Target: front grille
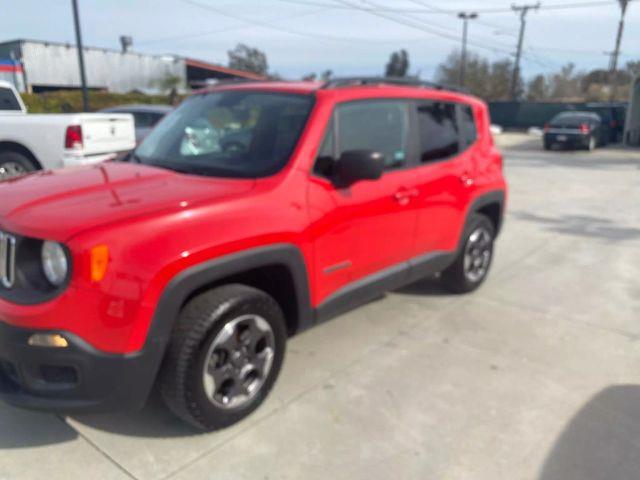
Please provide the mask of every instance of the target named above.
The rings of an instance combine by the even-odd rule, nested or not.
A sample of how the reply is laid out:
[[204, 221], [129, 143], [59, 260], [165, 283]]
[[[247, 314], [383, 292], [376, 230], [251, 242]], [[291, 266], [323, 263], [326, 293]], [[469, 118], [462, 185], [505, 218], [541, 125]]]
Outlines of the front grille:
[[16, 240], [15, 236], [4, 232], [0, 232], [0, 282], [4, 287], [9, 289], [12, 288], [15, 282], [16, 258]]

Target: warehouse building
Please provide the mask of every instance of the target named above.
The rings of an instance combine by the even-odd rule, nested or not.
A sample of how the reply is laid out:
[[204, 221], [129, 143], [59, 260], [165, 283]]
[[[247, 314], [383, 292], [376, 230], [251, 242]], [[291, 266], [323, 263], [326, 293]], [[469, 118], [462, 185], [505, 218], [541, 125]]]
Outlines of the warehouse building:
[[[179, 90], [198, 88], [211, 81], [236, 78], [255, 79], [263, 78], [252, 73], [231, 69], [207, 62], [174, 55], [152, 55], [132, 52], [125, 47], [121, 50], [85, 47], [84, 54], [88, 87], [92, 89], [123, 93], [134, 91], [153, 93], [160, 91], [168, 84], [176, 84]], [[19, 91], [36, 93], [54, 90], [75, 89], [80, 88], [80, 78], [77, 48], [73, 45], [61, 43], [19, 39], [0, 43], [0, 79], [14, 83]]]
[[625, 130], [625, 141], [627, 145], [640, 146], [640, 76], [638, 76], [632, 84], [631, 89], [631, 95]]

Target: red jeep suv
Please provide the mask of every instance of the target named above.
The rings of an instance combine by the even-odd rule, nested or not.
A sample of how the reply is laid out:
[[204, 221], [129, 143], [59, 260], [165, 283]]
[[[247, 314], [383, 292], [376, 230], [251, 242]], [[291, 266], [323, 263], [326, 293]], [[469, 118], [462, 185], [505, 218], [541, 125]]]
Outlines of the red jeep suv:
[[222, 84], [193, 95], [162, 121], [125, 161], [34, 174], [0, 183], [0, 397], [11, 405], [67, 413], [143, 407], [155, 382], [170, 409], [187, 422], [206, 430], [225, 427], [245, 417], [264, 400], [281, 370], [287, 337], [360, 305], [383, 293], [439, 272], [443, 284], [457, 293], [476, 289], [487, 276], [504, 211], [506, 190], [501, 157], [491, 137], [486, 104], [475, 98], [431, 84], [389, 79], [353, 78], [324, 82], [255, 82]]

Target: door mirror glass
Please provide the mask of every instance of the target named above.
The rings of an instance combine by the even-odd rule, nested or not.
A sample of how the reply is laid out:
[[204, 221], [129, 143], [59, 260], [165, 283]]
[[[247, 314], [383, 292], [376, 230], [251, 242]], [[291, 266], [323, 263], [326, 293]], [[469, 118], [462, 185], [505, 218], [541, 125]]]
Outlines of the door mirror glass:
[[385, 166], [385, 159], [384, 154], [375, 151], [365, 150], [350, 150], [342, 153], [335, 165], [334, 170], [335, 174], [334, 181], [338, 187], [346, 187], [362, 180], [377, 180], [382, 176]]

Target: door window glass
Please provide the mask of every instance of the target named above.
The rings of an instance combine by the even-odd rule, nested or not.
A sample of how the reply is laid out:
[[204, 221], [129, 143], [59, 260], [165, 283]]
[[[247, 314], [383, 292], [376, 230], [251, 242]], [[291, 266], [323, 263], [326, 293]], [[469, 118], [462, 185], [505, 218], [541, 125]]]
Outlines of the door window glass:
[[460, 136], [456, 118], [456, 109], [453, 103], [435, 102], [434, 103], [422, 104], [418, 105], [418, 127], [419, 131], [421, 148], [420, 157], [422, 163], [430, 162], [448, 158], [459, 153], [460, 147]]
[[357, 102], [340, 105], [337, 110], [338, 142], [338, 156], [347, 151], [356, 150], [371, 150], [384, 154], [386, 170], [404, 167], [408, 161], [408, 115], [407, 106], [404, 102], [388, 101], [368, 101], [366, 102]]

